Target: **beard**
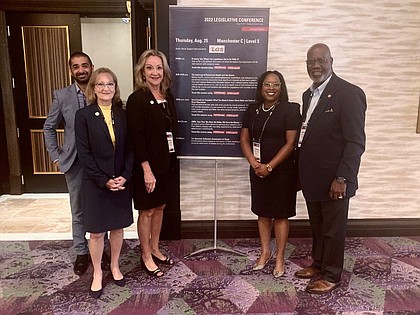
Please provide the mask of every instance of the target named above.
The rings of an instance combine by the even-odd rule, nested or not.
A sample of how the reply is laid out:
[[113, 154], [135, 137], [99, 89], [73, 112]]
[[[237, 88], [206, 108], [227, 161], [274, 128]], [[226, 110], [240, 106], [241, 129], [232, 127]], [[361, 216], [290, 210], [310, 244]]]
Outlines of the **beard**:
[[320, 69], [316, 69], [308, 70], [308, 72], [309, 76], [316, 85], [321, 85], [332, 73], [332, 69], [322, 68]]
[[79, 73], [75, 75], [73, 75], [74, 80], [78, 83], [83, 85], [87, 84], [90, 78], [89, 73], [87, 72], [82, 72], [84, 73]]

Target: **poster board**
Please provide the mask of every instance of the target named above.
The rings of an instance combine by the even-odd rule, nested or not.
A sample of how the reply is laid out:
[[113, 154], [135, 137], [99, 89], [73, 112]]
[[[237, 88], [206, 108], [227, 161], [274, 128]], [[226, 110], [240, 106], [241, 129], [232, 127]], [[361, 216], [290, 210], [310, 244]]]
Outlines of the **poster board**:
[[249, 104], [255, 101], [255, 95], [258, 77], [266, 70], [269, 26], [269, 8], [183, 7], [171, 6], [169, 10], [170, 60], [173, 81], [171, 90], [175, 97], [179, 123], [179, 132], [180, 158], [196, 157], [219, 158], [242, 158], [239, 139], [243, 115]]

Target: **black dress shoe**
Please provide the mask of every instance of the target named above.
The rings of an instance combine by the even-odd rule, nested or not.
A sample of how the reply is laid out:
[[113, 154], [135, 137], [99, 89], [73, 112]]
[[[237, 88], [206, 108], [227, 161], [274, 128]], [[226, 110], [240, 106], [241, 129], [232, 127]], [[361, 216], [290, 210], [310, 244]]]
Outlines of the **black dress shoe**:
[[85, 255], [78, 255], [74, 264], [74, 269], [73, 269], [75, 274], [80, 276], [81, 275], [85, 273], [88, 267], [89, 261], [89, 257], [86, 253]]
[[102, 255], [101, 264], [101, 269], [105, 271], [111, 270], [110, 269], [110, 258], [108, 254], [104, 251]]
[[114, 283], [118, 286], [122, 287], [125, 286], [126, 282], [126, 280], [124, 276], [122, 279], [118, 280], [113, 279]]
[[96, 291], [90, 290], [90, 296], [95, 299], [99, 299], [101, 297], [103, 290], [103, 288], [99, 289], [101, 290]]
[[141, 258], [141, 265], [142, 269], [144, 269], [149, 276], [151, 276], [159, 278], [163, 276], [164, 276], [164, 274], [162, 270], [159, 267], [154, 270], [149, 270], [146, 266], [143, 260]]
[[166, 255], [164, 259], [159, 259], [159, 258], [152, 254], [152, 258], [156, 264], [157, 263], [167, 265], [174, 265], [174, 260], [167, 256]]

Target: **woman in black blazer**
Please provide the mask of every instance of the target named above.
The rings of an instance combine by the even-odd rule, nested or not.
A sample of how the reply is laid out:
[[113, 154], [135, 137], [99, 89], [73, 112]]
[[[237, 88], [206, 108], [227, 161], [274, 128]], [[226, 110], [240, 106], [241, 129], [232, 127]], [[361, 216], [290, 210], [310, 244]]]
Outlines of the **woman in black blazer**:
[[135, 160], [133, 170], [133, 184], [134, 188], [133, 195], [135, 209], [140, 210], [137, 225], [139, 238], [142, 250], [141, 262], [143, 267], [149, 275], [159, 277], [165, 274], [156, 264], [174, 265], [174, 261], [168, 256], [163, 254], [159, 248], [159, 240], [163, 216], [163, 211], [171, 195], [170, 178], [170, 167], [176, 162], [175, 143], [177, 131], [177, 118], [173, 95], [169, 91], [171, 80], [171, 72], [164, 54], [155, 50], [146, 50], [140, 57], [135, 69], [135, 91], [129, 97], [127, 101], [127, 114], [129, 135], [135, 151]]
[[133, 223], [131, 194], [128, 185], [131, 175], [133, 163], [134, 153], [128, 144], [126, 115], [124, 110], [114, 105], [119, 99], [120, 94], [116, 76], [112, 71], [106, 68], [100, 68], [93, 73], [87, 87], [87, 100], [90, 105], [77, 111], [75, 119], [75, 132], [77, 149], [83, 172], [82, 183], [82, 205], [86, 230], [90, 232], [89, 249], [94, 270], [91, 288], [91, 295], [98, 299], [102, 292], [102, 278], [101, 261], [104, 245], [104, 234], [110, 230], [111, 264], [111, 272], [116, 285], [124, 286], [125, 280], [119, 268], [119, 258], [123, 240], [123, 228], [129, 226]]

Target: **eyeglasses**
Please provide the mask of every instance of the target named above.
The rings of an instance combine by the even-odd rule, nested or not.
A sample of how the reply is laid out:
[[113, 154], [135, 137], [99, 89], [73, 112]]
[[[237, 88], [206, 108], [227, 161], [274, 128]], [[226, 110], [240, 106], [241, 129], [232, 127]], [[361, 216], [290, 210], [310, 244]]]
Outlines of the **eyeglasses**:
[[280, 83], [264, 82], [263, 82], [262, 86], [267, 88], [271, 87], [278, 88], [282, 85]]
[[111, 90], [115, 88], [115, 84], [114, 82], [111, 82], [107, 83], [96, 83], [95, 85], [97, 88], [101, 90], [105, 89], [105, 87], [107, 87]]
[[319, 65], [323, 65], [327, 63], [330, 59], [331, 58], [317, 58], [319, 59], [314, 59], [306, 60], [306, 63], [308, 66], [312, 66], [316, 64], [314, 63], [318, 63]]

